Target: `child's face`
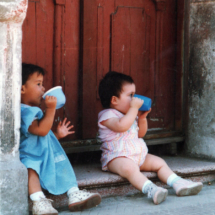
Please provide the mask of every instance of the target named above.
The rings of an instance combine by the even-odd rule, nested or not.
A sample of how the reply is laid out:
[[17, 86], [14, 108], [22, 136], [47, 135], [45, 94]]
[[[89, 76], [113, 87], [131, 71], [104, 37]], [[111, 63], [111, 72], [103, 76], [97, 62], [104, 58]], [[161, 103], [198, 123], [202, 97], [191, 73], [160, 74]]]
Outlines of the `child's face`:
[[116, 102], [114, 106], [113, 107], [124, 114], [126, 114], [128, 111], [130, 107], [130, 103], [132, 98], [135, 93], [136, 89], [135, 84], [125, 83], [122, 88], [122, 92], [121, 92], [119, 97], [120, 98], [116, 97]]
[[33, 106], [38, 106], [41, 104], [43, 93], [44, 95], [45, 89], [43, 86], [43, 75], [36, 72], [31, 75], [24, 85], [22, 85], [21, 94], [21, 102], [28, 105]]

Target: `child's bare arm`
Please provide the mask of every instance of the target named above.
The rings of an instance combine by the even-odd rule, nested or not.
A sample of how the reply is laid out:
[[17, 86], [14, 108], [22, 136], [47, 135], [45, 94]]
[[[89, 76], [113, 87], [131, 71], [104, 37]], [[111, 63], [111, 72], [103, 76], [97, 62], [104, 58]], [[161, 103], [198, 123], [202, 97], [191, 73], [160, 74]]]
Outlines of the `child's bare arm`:
[[58, 124], [56, 132], [54, 132], [55, 135], [57, 139], [60, 139], [67, 136], [67, 135], [75, 133], [75, 131], [69, 131], [75, 126], [71, 125], [70, 126], [70, 121], [66, 122], [67, 120], [67, 118], [66, 118], [62, 121], [64, 122], [59, 122], [59, 124]]
[[147, 118], [146, 119], [147, 115], [151, 112], [151, 108], [150, 110], [145, 112], [139, 111], [138, 116], [139, 117], [138, 120], [139, 131], [138, 132], [138, 137], [140, 138], [144, 137], [147, 131], [148, 127]]
[[44, 116], [41, 120], [37, 120], [33, 121], [31, 125], [28, 130], [29, 132], [35, 135], [42, 136], [46, 136], [51, 129], [51, 127], [52, 127], [55, 114], [55, 109], [57, 101], [58, 100], [54, 97], [52, 96], [46, 96], [45, 101], [46, 108]]
[[128, 111], [123, 117], [119, 119], [120, 118], [111, 118], [107, 120], [101, 122], [101, 124], [105, 126], [111, 130], [117, 132], [124, 132], [128, 130], [131, 126], [133, 124], [138, 112], [138, 109], [142, 106], [143, 102], [144, 101], [138, 98], [134, 98], [133, 96], [130, 106], [130, 108]]

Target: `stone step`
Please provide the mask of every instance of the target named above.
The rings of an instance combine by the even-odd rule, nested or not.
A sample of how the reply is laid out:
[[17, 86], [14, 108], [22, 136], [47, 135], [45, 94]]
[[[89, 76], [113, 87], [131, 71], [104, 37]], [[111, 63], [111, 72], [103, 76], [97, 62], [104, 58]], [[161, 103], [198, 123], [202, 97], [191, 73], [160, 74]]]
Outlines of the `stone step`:
[[[136, 189], [125, 179], [115, 174], [108, 172], [102, 172], [100, 163], [93, 163], [95, 164], [75, 165], [73, 167], [77, 178], [78, 184], [80, 189], [85, 189], [91, 192], [99, 192], [103, 198], [104, 197], [135, 194], [141, 192]], [[177, 156], [177, 157], [167, 157], [162, 157], [167, 163], [174, 172], [183, 178], [190, 179], [194, 181], [200, 181], [204, 183], [209, 182], [215, 180], [215, 162], [199, 159], [184, 157]], [[66, 194], [55, 196], [50, 194], [46, 194], [47, 198], [54, 200], [53, 206], [57, 209], [67, 207], [67, 198]], [[158, 178], [156, 173], [150, 172], [143, 172], [144, 175], [158, 185], [168, 188], [168, 186], [160, 182]], [[31, 209], [31, 203], [30, 206]]]

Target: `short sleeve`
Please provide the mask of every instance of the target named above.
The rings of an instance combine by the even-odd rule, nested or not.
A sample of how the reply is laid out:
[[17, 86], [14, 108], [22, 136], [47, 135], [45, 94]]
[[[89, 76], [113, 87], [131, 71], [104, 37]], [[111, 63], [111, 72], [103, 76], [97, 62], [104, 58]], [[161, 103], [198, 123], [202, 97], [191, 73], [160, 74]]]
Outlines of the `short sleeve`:
[[112, 109], [107, 109], [109, 110], [104, 110], [99, 113], [98, 120], [98, 126], [102, 128], [106, 126], [103, 126], [100, 122], [104, 121], [111, 118], [122, 118], [118, 115], [120, 114], [115, 113], [117, 112]]
[[30, 108], [25, 108], [21, 109], [21, 133], [25, 135], [26, 137], [30, 134], [29, 133], [28, 131], [29, 127], [35, 119], [41, 119], [43, 115], [43, 114], [40, 108], [36, 107], [28, 107]]

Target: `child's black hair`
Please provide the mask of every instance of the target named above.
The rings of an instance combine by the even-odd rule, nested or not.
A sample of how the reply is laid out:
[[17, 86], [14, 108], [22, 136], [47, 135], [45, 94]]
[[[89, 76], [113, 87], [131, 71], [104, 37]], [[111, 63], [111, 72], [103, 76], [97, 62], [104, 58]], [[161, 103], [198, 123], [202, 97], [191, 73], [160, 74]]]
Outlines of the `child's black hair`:
[[110, 105], [112, 96], [114, 96], [119, 97], [121, 92], [122, 92], [122, 88], [125, 83], [130, 83], [130, 84], [134, 83], [133, 79], [129, 76], [124, 74], [113, 71], [109, 71], [100, 82], [99, 87], [99, 95], [103, 108], [110, 108]]
[[36, 71], [38, 74], [42, 74], [44, 77], [45, 73], [45, 70], [43, 68], [33, 64], [30, 64], [22, 63], [22, 85], [24, 85], [29, 78], [29, 76], [35, 73]]

